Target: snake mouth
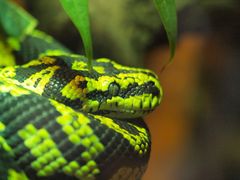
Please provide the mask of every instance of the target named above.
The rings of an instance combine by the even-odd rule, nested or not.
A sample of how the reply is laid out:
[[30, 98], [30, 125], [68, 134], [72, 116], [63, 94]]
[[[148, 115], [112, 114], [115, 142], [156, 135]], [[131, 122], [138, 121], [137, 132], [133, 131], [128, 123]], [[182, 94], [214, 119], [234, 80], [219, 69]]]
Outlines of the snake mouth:
[[108, 110], [102, 111], [99, 113], [104, 114], [104, 116], [112, 118], [125, 119], [132, 119], [145, 116], [147, 114], [153, 111], [152, 109], [148, 110], [133, 110], [125, 109], [121, 109], [121, 111], [106, 111]]
[[138, 109], [126, 109], [120, 108], [122, 109], [114, 109], [108, 110], [110, 109], [101, 110], [101, 109], [94, 112], [90, 112], [93, 114], [99, 115], [100, 114], [107, 117], [111, 118], [124, 119], [133, 119], [145, 116], [147, 114], [153, 111], [153, 109], [144, 110]]

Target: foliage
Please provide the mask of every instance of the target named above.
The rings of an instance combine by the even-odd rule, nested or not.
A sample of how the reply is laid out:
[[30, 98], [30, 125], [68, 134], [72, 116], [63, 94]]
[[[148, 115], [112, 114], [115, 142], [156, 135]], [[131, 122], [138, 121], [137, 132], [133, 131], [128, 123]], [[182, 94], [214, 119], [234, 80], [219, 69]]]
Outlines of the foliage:
[[88, 65], [90, 69], [91, 67], [91, 61], [93, 58], [93, 52], [91, 36], [90, 31], [90, 27], [88, 11], [88, 0], [60, 0], [61, 3], [64, 9], [79, 31], [82, 38], [85, 51], [86, 55], [88, 59]]
[[0, 27], [3, 31], [5, 33], [9, 36], [17, 38], [20, 38], [26, 34], [30, 32], [36, 27], [37, 23], [37, 21], [31, 16], [19, 7], [12, 3], [10, 3], [6, 0], [0, 0]]
[[[88, 12], [88, 0], [60, 0], [61, 3], [67, 13], [75, 25], [78, 29], [82, 37], [86, 55], [87, 55], [88, 59], [91, 60], [93, 54], [92, 50], [92, 46], [90, 30]], [[153, 0], [156, 7], [159, 13], [164, 27], [167, 33], [168, 38], [170, 47], [170, 60], [172, 60], [173, 56], [174, 56], [176, 44], [177, 28], [177, 24], [176, 9], [175, 0]], [[89, 62], [90, 65], [90, 61]]]
[[170, 60], [172, 60], [173, 56], [174, 56], [176, 44], [177, 32], [177, 24], [176, 9], [175, 0], [153, 0], [160, 15], [163, 25], [164, 26], [167, 33], [169, 43], [170, 47]]
[[[38, 22], [29, 14], [23, 10], [19, 7], [8, 1], [10, 0], [0, 0], [0, 19], [1, 29], [10, 37], [20, 38], [34, 29]], [[89, 66], [91, 69], [91, 60], [93, 59], [93, 55], [92, 40], [90, 30], [90, 26], [88, 8], [88, 0], [60, 0], [61, 4], [65, 11], [79, 31], [83, 42], [85, 53], [89, 61]], [[154, 4], [160, 15], [162, 23], [167, 33], [168, 38], [170, 46], [170, 60], [174, 56], [175, 48], [176, 44], [177, 24], [175, 0], [153, 0]], [[131, 18], [131, 14], [129, 14], [129, 18]], [[145, 21], [148, 21], [147, 17]], [[118, 38], [124, 38], [123, 36]], [[111, 4], [108, 5], [111, 7]], [[141, 15], [144, 16], [144, 14]], [[11, 19], [11, 21], [8, 20]]]

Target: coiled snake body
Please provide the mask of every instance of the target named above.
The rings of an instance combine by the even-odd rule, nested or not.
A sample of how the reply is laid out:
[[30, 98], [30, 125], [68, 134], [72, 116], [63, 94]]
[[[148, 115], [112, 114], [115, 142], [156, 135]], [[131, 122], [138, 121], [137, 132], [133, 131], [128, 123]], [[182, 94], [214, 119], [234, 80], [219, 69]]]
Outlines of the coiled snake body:
[[21, 48], [18, 52], [22, 57], [31, 61], [23, 65], [0, 68], [0, 179], [55, 179], [139, 179], [145, 171], [149, 157], [151, 144], [149, 132], [141, 117], [154, 109], [159, 103], [162, 93], [161, 87], [155, 74], [149, 70], [137, 68], [126, 67], [104, 58], [94, 61], [92, 71], [88, 71], [86, 58], [82, 56], [69, 54], [58, 47], [56, 43], [51, 41], [48, 36], [33, 33], [20, 42]]

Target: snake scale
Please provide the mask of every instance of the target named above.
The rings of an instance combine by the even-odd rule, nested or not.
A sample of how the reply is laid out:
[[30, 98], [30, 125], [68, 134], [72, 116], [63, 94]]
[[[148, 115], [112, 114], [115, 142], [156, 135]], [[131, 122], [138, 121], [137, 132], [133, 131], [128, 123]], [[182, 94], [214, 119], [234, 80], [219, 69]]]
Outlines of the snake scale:
[[151, 149], [150, 133], [142, 117], [153, 110], [159, 103], [162, 96], [162, 90], [156, 75], [151, 70], [123, 66], [106, 58], [95, 59], [92, 63], [92, 71], [88, 70], [87, 60], [84, 56], [76, 55], [71, 53], [49, 36], [37, 30], [35, 30], [25, 36], [19, 44], [19, 50], [14, 53], [17, 61], [26, 63], [19, 65], [0, 68], [0, 179], [60, 179], [140, 179], [146, 169]]

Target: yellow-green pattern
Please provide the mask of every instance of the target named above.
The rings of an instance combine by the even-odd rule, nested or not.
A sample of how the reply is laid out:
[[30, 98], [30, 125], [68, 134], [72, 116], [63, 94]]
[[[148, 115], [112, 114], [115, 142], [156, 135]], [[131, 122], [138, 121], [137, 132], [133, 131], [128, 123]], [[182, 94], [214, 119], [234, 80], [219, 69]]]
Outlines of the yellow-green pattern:
[[34, 59], [22, 65], [2, 67], [0, 71], [0, 179], [21, 179], [120, 179], [140, 179], [147, 166], [151, 148], [151, 143], [149, 131], [142, 118], [146, 114], [152, 111], [159, 103], [162, 96], [162, 90], [156, 75], [149, 70], [138, 68], [132, 68], [120, 65], [106, 58], [97, 59], [93, 64], [93, 69], [90, 73], [87, 67], [87, 61], [85, 57], [72, 54], [55, 44], [51, 38], [46, 38], [42, 33], [33, 33], [25, 38], [19, 45], [20, 49], [16, 52], [16, 59], [23, 62]]
[[[149, 135], [146, 126], [142, 123], [122, 122], [122, 120], [112, 119], [103, 116], [86, 114], [74, 111], [73, 109], [55, 101], [38, 95], [13, 84], [1, 81], [0, 84], [0, 110], [1, 125], [0, 142], [1, 152], [6, 154], [5, 162], [0, 162], [8, 166], [9, 171], [5, 178], [12, 176], [15, 169], [19, 174], [24, 172], [30, 179], [36, 179], [42, 177], [56, 178], [57, 177], [74, 177], [80, 179], [111, 178], [119, 169], [124, 167], [133, 170], [128, 173], [128, 177], [132, 176], [132, 171], [137, 168], [139, 170], [135, 177], [140, 177], [145, 169], [150, 150], [150, 144]], [[4, 167], [0, 167], [1, 178], [4, 178]], [[11, 164], [7, 164], [8, 161], [15, 163]], [[26, 176], [21, 174], [17, 176]]]
[[89, 73], [86, 60], [83, 56], [75, 55], [62, 55], [60, 56], [46, 56], [36, 60], [33, 60], [26, 64], [21, 66], [11, 67], [6, 67], [0, 71], [0, 76], [6, 79], [8, 82], [19, 85], [36, 93], [56, 100], [75, 109], [91, 113], [104, 115], [109, 117], [128, 118], [132, 118], [139, 117], [153, 110], [159, 103], [162, 92], [156, 75], [149, 70], [137, 68], [133, 68], [122, 66], [114, 62], [107, 59], [98, 59], [93, 62], [93, 71]]

